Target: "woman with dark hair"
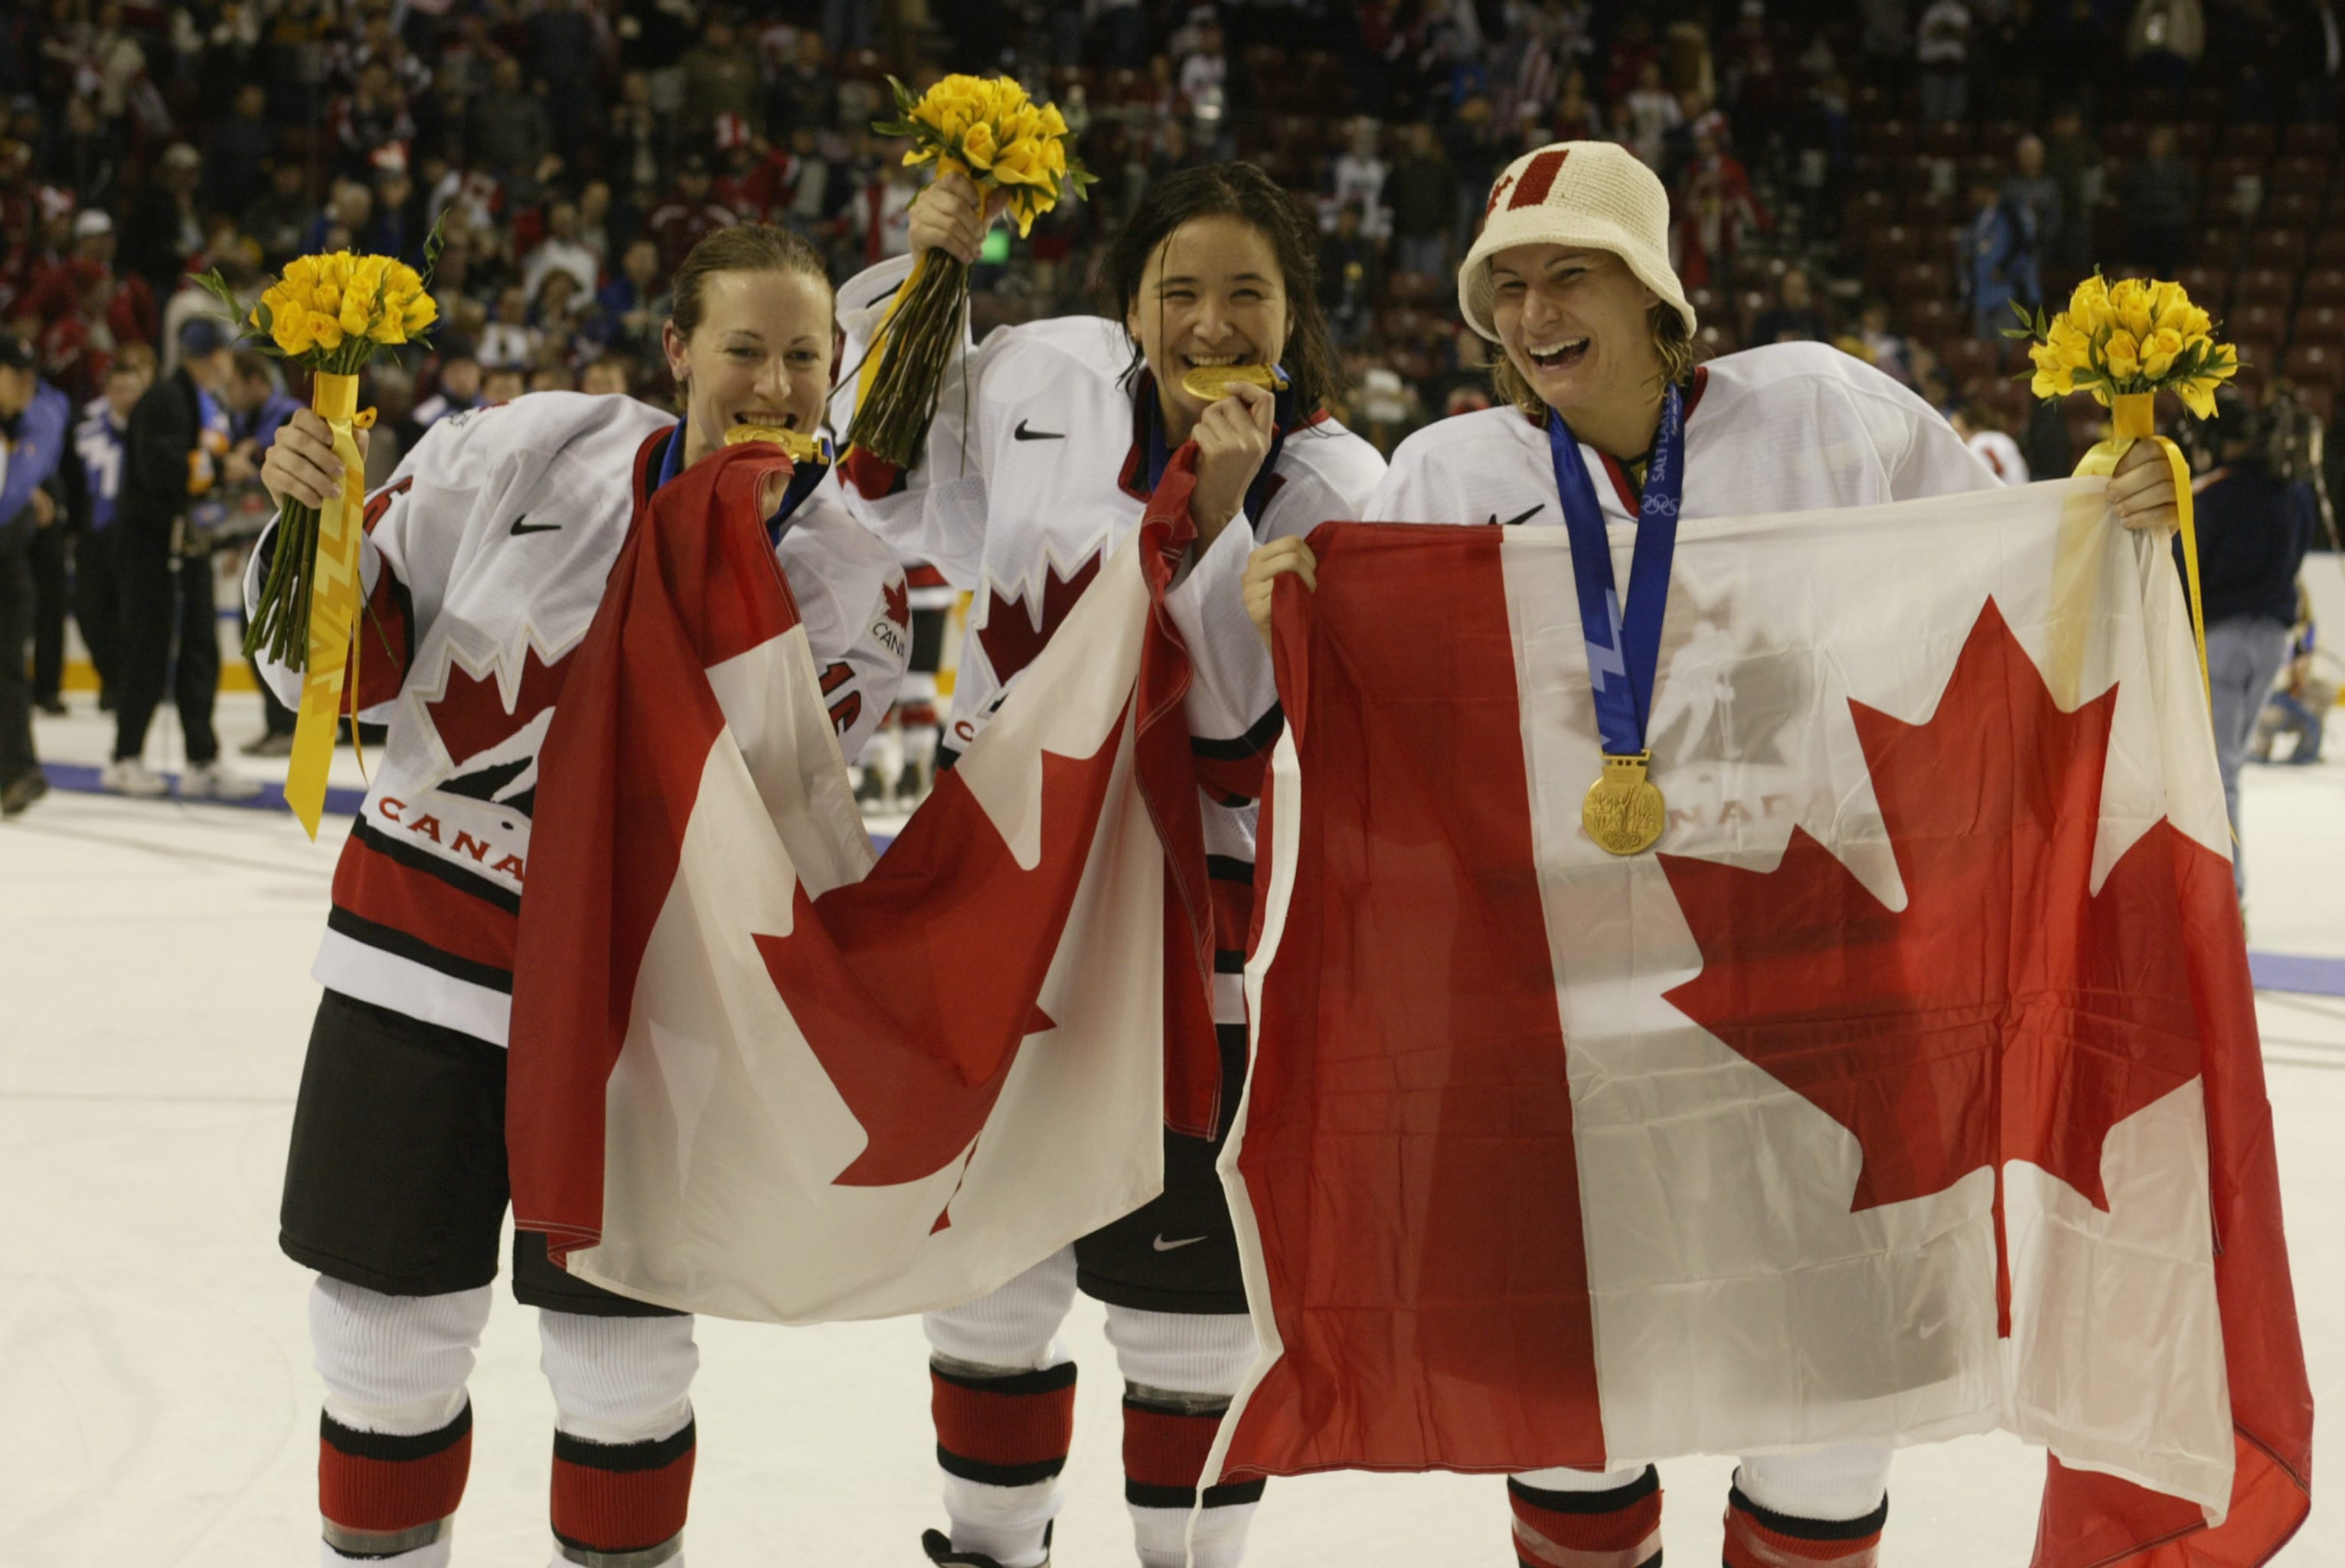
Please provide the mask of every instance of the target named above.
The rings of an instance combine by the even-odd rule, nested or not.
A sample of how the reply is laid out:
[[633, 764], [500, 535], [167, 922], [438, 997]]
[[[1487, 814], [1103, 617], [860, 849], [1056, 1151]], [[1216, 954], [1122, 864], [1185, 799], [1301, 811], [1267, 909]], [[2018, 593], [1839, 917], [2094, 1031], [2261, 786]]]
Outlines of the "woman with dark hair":
[[[1075, 1370], [1059, 1333], [1078, 1288], [1104, 1302], [1124, 1384], [1126, 1488], [1141, 1563], [1226, 1568], [1238, 1562], [1259, 1484], [1207, 1488], [1191, 1559], [1183, 1543], [1208, 1444], [1255, 1352], [1232, 1226], [1213, 1164], [1244, 1074], [1243, 951], [1251, 910], [1255, 792], [1280, 718], [1269, 660], [1248, 623], [1239, 585], [1254, 545], [1357, 514], [1385, 468], [1375, 450], [1324, 413], [1337, 374], [1316, 292], [1315, 225], [1259, 168], [1236, 162], [1183, 169], [1153, 181], [1107, 251], [1101, 279], [1115, 319], [1078, 316], [1002, 328], [957, 355], [920, 461], [903, 472], [851, 451], [841, 465], [849, 503], [907, 557], [929, 560], [975, 599], [945, 736], [946, 761], [969, 746], [1113, 549], [1132, 536], [1172, 453], [1196, 447], [1195, 552], [1164, 600], [1196, 669], [1185, 703], [1201, 787], [1218, 951], [1213, 1011], [1223, 1060], [1220, 1109], [1210, 1126], [1165, 1135], [1165, 1188], [1158, 1200], [1052, 1257], [986, 1298], [927, 1317], [949, 1533], [925, 1536], [931, 1560], [969, 1568], [1034, 1568], [1044, 1562], [1071, 1431]], [[991, 217], [969, 180], [954, 175], [923, 191], [910, 213], [915, 255], [935, 248], [973, 261]], [[840, 311], [851, 372], [911, 261], [875, 266], [841, 288]], [[1213, 399], [1183, 385], [1198, 369], [1283, 366], [1283, 390], [1247, 385]], [[848, 426], [854, 395], [851, 373], [833, 401], [834, 425]]]
[[[320, 1471], [324, 1563], [441, 1568], [468, 1469], [472, 1415], [465, 1387], [488, 1312], [508, 1191], [503, 1107], [514, 946], [542, 747], [572, 651], [587, 632], [621, 547], [659, 486], [722, 447], [736, 423], [816, 431], [834, 366], [833, 296], [819, 256], [787, 230], [736, 227], [703, 239], [677, 273], [664, 341], [683, 417], [628, 399], [549, 392], [442, 418], [367, 502], [356, 711], [389, 730], [334, 879], [329, 928], [313, 972], [325, 986], [303, 1071], [284, 1186], [279, 1245], [318, 1275], [310, 1308], [316, 1362], [326, 1384]], [[624, 1568], [678, 1563], [695, 1446], [689, 1389], [697, 1362], [692, 1319], [602, 1291], [549, 1263], [543, 1236], [522, 1231], [513, 1245], [513, 1295], [539, 1309], [543, 1359], [556, 1405], [550, 1508], [555, 1562]], [[891, 555], [839, 504], [824, 463], [805, 461], [760, 497], [768, 532], [809, 636], [846, 757], [854, 758], [891, 702], [909, 648], [889, 611], [906, 591]], [[270, 494], [319, 506], [340, 489], [325, 422], [304, 409], [283, 426], [261, 469]], [[264, 660], [261, 673], [288, 705], [299, 705], [300, 675]], [[255, 598], [271, 540], [264, 535], [246, 585]]]

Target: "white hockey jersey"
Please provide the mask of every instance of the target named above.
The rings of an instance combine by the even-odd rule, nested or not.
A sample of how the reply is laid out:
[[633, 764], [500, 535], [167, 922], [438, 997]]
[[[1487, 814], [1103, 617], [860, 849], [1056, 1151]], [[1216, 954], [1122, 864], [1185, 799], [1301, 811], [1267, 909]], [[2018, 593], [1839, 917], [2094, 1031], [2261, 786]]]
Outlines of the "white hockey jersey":
[[[1873, 504], [1995, 486], [1997, 479], [1934, 410], [1901, 383], [1836, 349], [1813, 342], [1757, 347], [1700, 365], [1685, 400], [1685, 473], [1680, 515], [1690, 518], [1753, 515]], [[1561, 506], [1547, 431], [1510, 406], [1448, 418], [1410, 435], [1395, 453], [1391, 470], [1366, 510], [1370, 521], [1560, 526]], [[1579, 449], [1608, 523], [1633, 524], [1639, 515], [1636, 496], [1619, 462], [1583, 443]]]
[[[1002, 689], [1044, 646], [1107, 554], [1139, 526], [1148, 496], [1147, 461], [1152, 407], [1142, 407], [1123, 379], [1133, 351], [1123, 329], [1104, 318], [1079, 315], [998, 329], [980, 345], [965, 344], [949, 369], [923, 462], [903, 473], [852, 452], [842, 467], [843, 488], [854, 510], [903, 555], [932, 562], [953, 585], [974, 595], [945, 743], [965, 749]], [[1254, 545], [1334, 519], [1353, 519], [1385, 470], [1369, 443], [1324, 416], [1284, 439], [1259, 517], [1242, 512], [1169, 594], [1167, 603], [1199, 671], [1188, 706], [1193, 737], [1209, 745], [1241, 741], [1276, 707], [1270, 664], [1244, 613], [1239, 582]], [[850, 373], [911, 263], [902, 258], [870, 268], [840, 288], [838, 304]], [[848, 429], [856, 391], [849, 372], [832, 399], [832, 427]]]
[[[367, 605], [356, 632], [360, 716], [389, 727], [366, 799], [336, 869], [328, 927], [313, 973], [329, 989], [502, 1045], [506, 1041], [518, 911], [526, 874], [537, 759], [572, 654], [592, 623], [620, 548], [661, 479], [680, 424], [675, 416], [631, 399], [551, 392], [449, 416], [432, 426], [367, 504], [362, 569]], [[851, 760], [888, 711], [908, 660], [910, 622], [903, 575], [887, 547], [853, 518], [827, 475], [790, 513], [776, 551], [804, 618], [843, 750]], [[261, 674], [288, 706], [299, 704], [299, 676], [264, 661]], [[262, 549], [247, 572], [247, 606], [258, 597]]]
[[[943, 743], [957, 751], [972, 742], [1004, 690], [1049, 640], [1111, 551], [1139, 528], [1149, 495], [1151, 442], [1161, 424], [1148, 383], [1124, 382], [1134, 351], [1122, 326], [1101, 317], [1077, 316], [999, 328], [979, 346], [963, 342], [949, 369], [922, 463], [904, 473], [852, 451], [842, 463], [842, 489], [853, 509], [905, 557], [931, 561], [954, 585], [974, 595]], [[1257, 544], [1360, 515], [1385, 467], [1372, 445], [1324, 415], [1284, 434], [1272, 469], [1250, 492], [1250, 502], [1167, 593], [1166, 604], [1195, 668], [1184, 706], [1204, 798], [1203, 832], [1222, 938], [1213, 1015], [1223, 1025], [1243, 1023], [1242, 947], [1250, 914], [1255, 815], [1251, 792], [1281, 722], [1272, 663], [1244, 608], [1242, 572]], [[846, 368], [830, 410], [834, 430], [849, 428], [858, 367], [889, 299], [909, 273], [909, 258], [872, 266], [839, 289]]]

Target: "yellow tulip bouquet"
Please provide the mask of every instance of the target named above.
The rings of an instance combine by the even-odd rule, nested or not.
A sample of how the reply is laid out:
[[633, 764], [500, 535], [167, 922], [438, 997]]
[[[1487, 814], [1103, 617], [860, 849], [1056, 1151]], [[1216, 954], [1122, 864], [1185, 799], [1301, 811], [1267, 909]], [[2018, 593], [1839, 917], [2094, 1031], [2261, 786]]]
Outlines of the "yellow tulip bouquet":
[[2024, 325], [2005, 336], [2030, 341], [2031, 390], [2039, 398], [2059, 398], [2085, 389], [2111, 412], [2111, 436], [2093, 445], [2075, 470], [2077, 476], [2108, 476], [2136, 441], [2155, 442], [2173, 475], [2188, 603], [2204, 684], [2208, 675], [2194, 506], [2188, 465], [2178, 445], [2156, 433], [2155, 393], [2174, 391], [2191, 415], [2202, 420], [2214, 416], [2216, 388], [2238, 373], [2237, 350], [2214, 341], [2212, 320], [2177, 282], [2128, 278], [2110, 285], [2097, 271], [2075, 287], [2067, 310], [2050, 319], [2014, 304]]
[[2215, 386], [2237, 373], [2236, 350], [2213, 341], [2211, 320], [2178, 283], [2125, 278], [2111, 285], [2097, 272], [2076, 287], [2067, 310], [2050, 319], [2015, 304], [2023, 325], [2005, 335], [2031, 341], [2032, 390], [2038, 398], [2063, 397], [2085, 389], [2114, 412], [2119, 399], [2172, 389], [2193, 415], [2202, 420], [2213, 416]]
[[375, 413], [357, 408], [360, 375], [378, 351], [413, 342], [429, 345], [424, 334], [438, 316], [428, 279], [442, 247], [437, 228], [426, 245], [423, 271], [388, 257], [340, 251], [296, 259], [249, 310], [214, 270], [197, 280], [224, 304], [259, 351], [313, 372], [312, 409], [326, 420], [344, 471], [341, 494], [322, 511], [289, 498], [280, 505], [269, 568], [243, 645], [304, 676], [286, 791], [288, 803], [314, 840], [346, 689], [354, 692], [364, 500], [363, 466], [354, 432], [371, 427]]
[[[1055, 105], [1036, 105], [1015, 79], [947, 76], [916, 101], [902, 83], [890, 76], [898, 117], [874, 123], [876, 133], [914, 142], [903, 161], [909, 167], [933, 165], [939, 176], [958, 172], [971, 177], [983, 199], [1004, 192], [1007, 214], [1024, 238], [1037, 218], [1095, 180], [1067, 151], [1068, 126]], [[969, 265], [939, 249], [920, 256], [877, 332], [860, 370], [856, 411], [848, 436], [850, 443], [899, 467], [912, 464], [928, 433], [969, 296]]]
[[[259, 351], [314, 372], [313, 408], [330, 423], [356, 429], [371, 427], [373, 412], [356, 410], [357, 379], [379, 349], [419, 341], [438, 315], [426, 274], [390, 257], [338, 252], [297, 258], [248, 311], [214, 271], [198, 280], [242, 322]], [[251, 617], [244, 646], [248, 656], [260, 652], [297, 671], [306, 669], [320, 534], [320, 512], [289, 498], [281, 505], [270, 568]]]

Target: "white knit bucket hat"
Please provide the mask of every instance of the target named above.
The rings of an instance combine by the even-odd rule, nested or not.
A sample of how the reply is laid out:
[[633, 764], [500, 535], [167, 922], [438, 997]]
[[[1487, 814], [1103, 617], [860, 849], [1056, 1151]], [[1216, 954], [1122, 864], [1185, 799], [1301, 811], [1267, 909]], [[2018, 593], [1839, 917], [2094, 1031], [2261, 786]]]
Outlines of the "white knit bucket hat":
[[1625, 148], [1610, 142], [1577, 141], [1550, 144], [1513, 160], [1494, 183], [1486, 208], [1485, 223], [1458, 272], [1458, 295], [1464, 320], [1477, 334], [1497, 342], [1489, 262], [1495, 253], [1518, 245], [1545, 243], [1599, 249], [1619, 255], [1641, 281], [1678, 312], [1691, 335], [1697, 319], [1669, 261], [1669, 199], [1658, 177]]

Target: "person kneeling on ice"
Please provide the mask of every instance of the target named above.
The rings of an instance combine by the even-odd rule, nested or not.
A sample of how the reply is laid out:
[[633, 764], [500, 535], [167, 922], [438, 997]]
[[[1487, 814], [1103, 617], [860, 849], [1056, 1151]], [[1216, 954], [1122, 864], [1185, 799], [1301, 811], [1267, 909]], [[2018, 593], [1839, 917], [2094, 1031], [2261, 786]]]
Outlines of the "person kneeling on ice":
[[[319, 1474], [324, 1562], [432, 1568], [450, 1562], [450, 1522], [466, 1483], [472, 1416], [465, 1386], [488, 1313], [507, 1192], [504, 1049], [539, 754], [573, 650], [589, 629], [620, 548], [662, 484], [722, 447], [738, 424], [816, 432], [835, 365], [832, 292], [817, 253], [787, 231], [751, 226], [720, 231], [696, 245], [676, 274], [664, 342], [686, 411], [681, 419], [630, 399], [547, 392], [439, 420], [366, 505], [355, 708], [389, 733], [337, 871], [316, 976], [325, 987], [304, 1066], [283, 1193], [280, 1246], [318, 1275], [310, 1303], [313, 1348], [326, 1386]], [[513, 1244], [513, 1294], [540, 1311], [543, 1359], [557, 1408], [550, 1501], [555, 1563], [626, 1568], [679, 1563], [695, 1441], [689, 1388], [697, 1363], [691, 1319], [576, 1281], [547, 1260], [543, 1236], [523, 1231]], [[768, 479], [759, 504], [809, 637], [844, 754], [852, 759], [889, 707], [906, 664], [902, 575], [887, 547], [846, 512], [821, 461]], [[272, 495], [320, 505], [341, 484], [325, 422], [304, 410], [281, 431], [261, 470]], [[288, 705], [299, 704], [300, 676], [269, 663], [262, 673]], [[266, 572], [266, 536], [245, 585], [250, 604]]]
[[[1193, 442], [1195, 552], [1163, 600], [1194, 667], [1184, 705], [1198, 784], [1216, 952], [1210, 1020], [1168, 1015], [1167, 1044], [1184, 1023], [1214, 1029], [1221, 1067], [1218, 1103], [1196, 1107], [1193, 1125], [1168, 1101], [1162, 1195], [976, 1301], [926, 1316], [949, 1533], [929, 1531], [922, 1543], [934, 1563], [969, 1568], [1036, 1568], [1046, 1562], [1071, 1432], [1076, 1368], [1059, 1332], [1078, 1289], [1104, 1302], [1123, 1380], [1125, 1492], [1142, 1564], [1235, 1568], [1262, 1482], [1198, 1488], [1213, 1433], [1256, 1354], [1233, 1225], [1214, 1166], [1244, 1079], [1246, 1046], [1241, 972], [1253, 901], [1254, 800], [1279, 715], [1271, 666], [1245, 620], [1239, 583], [1254, 544], [1357, 514], [1384, 468], [1373, 447], [1324, 413], [1337, 370], [1315, 290], [1315, 228], [1260, 168], [1230, 162], [1182, 170], [1153, 182], [1106, 250], [1102, 280], [1116, 320], [1081, 315], [998, 329], [980, 345], [959, 344], [921, 461], [900, 473], [857, 450], [841, 465], [849, 502], [905, 556], [927, 560], [975, 597], [944, 739], [943, 765], [969, 746], [1112, 552], [1134, 534], [1176, 453]], [[975, 260], [990, 218], [968, 178], [953, 174], [922, 191], [909, 213], [913, 245]], [[840, 289], [851, 366], [912, 265], [908, 258], [870, 268]], [[1177, 951], [1167, 956], [1167, 1003], [1202, 990], [1196, 969]], [[1231, 381], [1284, 369], [1284, 390]], [[851, 382], [840, 390], [833, 424], [848, 427]], [[1191, 1557], [1183, 1545], [1193, 1506], [1203, 1502]]]
[[[1994, 487], [1999, 481], [1930, 406], [1887, 375], [1822, 343], [1771, 343], [1697, 366], [1694, 314], [1667, 259], [1668, 198], [1656, 176], [1612, 143], [1555, 143], [1514, 160], [1491, 188], [1484, 229], [1458, 272], [1459, 301], [1467, 325], [1500, 348], [1491, 365], [1503, 405], [1434, 423], [1403, 442], [1365, 520], [1568, 527], [1584, 617], [1625, 603], [1629, 622], [1667, 592], [1667, 558], [1652, 575], [1641, 546], [1627, 592], [1616, 593], [1606, 527], [1648, 519], [1742, 516], [1875, 504]], [[1889, 1447], [1864, 1441], [1802, 1449], [1791, 1441], [1781, 1451], [1742, 1458], [1728, 1499], [1726, 1568], [1872, 1568], [1886, 1517]], [[1526, 1568], [1564, 1563], [1650, 1568], [1660, 1561], [1659, 1472], [1650, 1463], [1606, 1471], [1541, 1469], [1509, 1479], [1517, 1554]], [[2179, 525], [2171, 471], [2154, 445], [2143, 442], [2126, 456], [2109, 484], [2110, 499], [2127, 527], [2170, 530]], [[1258, 633], [1268, 641], [1275, 578], [1290, 573], [1315, 586], [1316, 559], [1299, 537], [1259, 548], [1245, 571], [1244, 597]], [[1617, 717], [1598, 701], [1605, 753], [1641, 751], [1640, 717], [1630, 703]]]

